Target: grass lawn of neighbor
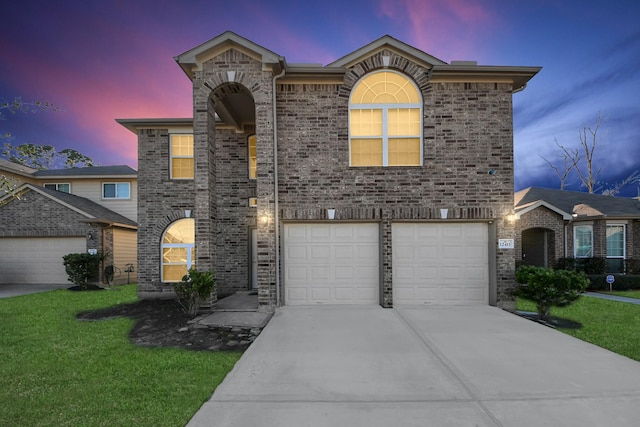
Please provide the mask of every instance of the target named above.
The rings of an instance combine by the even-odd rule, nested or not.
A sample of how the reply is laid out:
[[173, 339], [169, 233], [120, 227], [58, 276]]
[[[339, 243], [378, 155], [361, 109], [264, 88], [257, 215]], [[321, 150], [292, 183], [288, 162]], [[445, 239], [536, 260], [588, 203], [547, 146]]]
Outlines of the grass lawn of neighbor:
[[[575, 329], [558, 329], [563, 332], [583, 340], [607, 349], [635, 360], [640, 361], [640, 313], [640, 305], [606, 300], [592, 297], [582, 296], [574, 303], [566, 307], [552, 307], [550, 316], [565, 319], [580, 323], [583, 327]], [[533, 302], [517, 298], [517, 310], [535, 312], [536, 308]], [[616, 291], [615, 295], [622, 294]]]
[[128, 285], [101, 291], [79, 292], [64, 290], [0, 299], [0, 376], [2, 384], [0, 388], [0, 426], [183, 426], [209, 397], [241, 356], [240, 352], [212, 352], [165, 348], [149, 348], [134, 346], [128, 339], [128, 332], [133, 325], [133, 320], [125, 318], [87, 322], [75, 319], [78, 312], [102, 308], [137, 301], [135, 285]]

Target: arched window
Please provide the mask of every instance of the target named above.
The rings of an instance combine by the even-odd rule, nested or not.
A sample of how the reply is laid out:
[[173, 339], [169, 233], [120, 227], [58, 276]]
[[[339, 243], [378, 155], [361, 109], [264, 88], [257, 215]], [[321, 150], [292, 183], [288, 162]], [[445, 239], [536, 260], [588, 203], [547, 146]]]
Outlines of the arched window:
[[422, 99], [417, 87], [410, 79], [398, 73], [389, 71], [382, 71], [368, 74], [358, 82], [352, 91], [349, 104], [349, 114], [350, 166], [422, 166], [422, 122]]
[[174, 222], [166, 229], [163, 235], [161, 244], [162, 258], [161, 280], [164, 282], [176, 282], [180, 281], [190, 268], [195, 266], [195, 221], [191, 218], [185, 218]]

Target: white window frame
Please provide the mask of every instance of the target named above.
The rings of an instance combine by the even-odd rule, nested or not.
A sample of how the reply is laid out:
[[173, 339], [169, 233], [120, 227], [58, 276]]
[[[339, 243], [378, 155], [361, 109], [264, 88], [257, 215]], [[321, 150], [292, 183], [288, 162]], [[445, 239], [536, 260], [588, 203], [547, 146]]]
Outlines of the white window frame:
[[[48, 182], [43, 184], [43, 187], [48, 188], [47, 186], [55, 186], [54, 190], [64, 192], [70, 194], [71, 194], [71, 183], [48, 183]], [[64, 185], [68, 186], [68, 190], [70, 191], [64, 191], [59, 189], [59, 186], [61, 186]]]
[[[105, 200], [130, 200], [131, 198], [131, 183], [129, 182], [125, 182], [122, 181], [118, 182], [103, 182], [102, 185], [102, 199]], [[115, 185], [115, 197], [106, 197], [105, 194], [105, 185]], [[119, 185], [123, 185], [126, 184], [128, 188], [128, 196], [126, 197], [120, 197], [118, 193], [118, 187]]]
[[[592, 258], [594, 255], [594, 249], [593, 228], [593, 224], [581, 224], [579, 225], [574, 225], [573, 232], [573, 246], [574, 258]], [[577, 232], [576, 232], [578, 228], [588, 228], [590, 232], [591, 238], [591, 247], [590, 252], [591, 252], [589, 256], [578, 256]]]
[[622, 256], [609, 256], [608, 253], [609, 248], [607, 239], [605, 234], [605, 243], [606, 241], [605, 254], [607, 259], [626, 259], [626, 255], [627, 233], [627, 229], [626, 224], [622, 223], [606, 223], [606, 230], [610, 227], [622, 227], [623, 239], [623, 252]]
[[[193, 132], [185, 132], [183, 133], [175, 132], [169, 134], [169, 158], [170, 162], [169, 167], [169, 171], [170, 179], [175, 180], [195, 180], [195, 136]], [[190, 134], [193, 138], [193, 144], [194, 144], [192, 156], [174, 156], [172, 151], [173, 151], [172, 137], [177, 136], [185, 136]], [[173, 176], [173, 159], [192, 159], [194, 163], [194, 176], [189, 178], [177, 178]]]
[[[360, 78], [353, 87], [349, 98], [348, 109], [348, 121], [349, 161], [349, 167], [415, 167], [419, 167], [424, 165], [424, 119], [423, 106], [424, 102], [421, 91], [412, 78], [402, 73], [387, 69], [365, 74]], [[388, 142], [389, 138], [388, 131], [388, 111], [391, 109], [419, 109], [420, 121], [420, 132], [419, 136], [420, 154], [420, 160], [419, 165], [394, 165], [390, 166], [388, 163]], [[365, 79], [373, 74], [379, 72], [386, 72], [398, 74], [407, 79], [413, 86], [417, 92], [420, 98], [420, 102], [413, 104], [398, 103], [388, 104], [353, 104], [351, 98], [354, 89]], [[351, 111], [360, 109], [373, 110], [382, 110], [382, 135], [368, 136], [359, 136], [354, 139], [359, 139], [382, 138], [382, 165], [378, 166], [353, 166], [351, 163], [351, 143], [353, 138], [351, 134]], [[392, 139], [397, 138], [402, 139], [402, 136], [393, 136]]]

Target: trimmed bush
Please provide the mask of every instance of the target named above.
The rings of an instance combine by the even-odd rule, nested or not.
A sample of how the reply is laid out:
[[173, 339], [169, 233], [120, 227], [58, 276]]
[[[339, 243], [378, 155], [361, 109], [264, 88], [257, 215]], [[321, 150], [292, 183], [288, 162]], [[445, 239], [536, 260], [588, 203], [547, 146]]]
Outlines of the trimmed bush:
[[63, 256], [63, 261], [65, 269], [70, 281], [78, 286], [82, 290], [87, 290], [90, 281], [94, 281], [98, 280], [98, 275], [100, 262], [102, 259], [102, 255], [98, 254], [93, 255], [88, 253], [74, 253]]
[[208, 271], [200, 272], [193, 268], [188, 270], [188, 274], [183, 277], [181, 282], [175, 283], [173, 285], [174, 290], [183, 308], [191, 317], [195, 317], [200, 307], [201, 302], [210, 296], [215, 287], [214, 270]]
[[604, 274], [607, 270], [607, 263], [606, 258], [599, 257], [583, 258], [563, 257], [565, 258], [560, 258], [556, 264], [556, 268], [560, 270], [572, 270], [580, 272], [583, 272], [588, 275], [593, 274]]
[[[612, 289], [618, 291], [623, 291], [627, 290], [640, 289], [640, 275], [617, 275], [616, 273]], [[589, 287], [590, 290], [599, 291], [607, 291], [610, 289], [610, 285], [606, 281], [607, 275], [588, 275], [589, 279], [591, 283]]]
[[516, 280], [520, 285], [514, 291], [515, 296], [531, 300], [536, 304], [538, 314], [541, 319], [545, 320], [549, 318], [551, 306], [555, 306], [562, 307], [568, 305], [579, 298], [583, 292], [587, 289], [590, 283], [588, 278], [584, 273], [567, 270], [555, 270], [542, 267], [526, 266], [522, 266], [516, 270]]

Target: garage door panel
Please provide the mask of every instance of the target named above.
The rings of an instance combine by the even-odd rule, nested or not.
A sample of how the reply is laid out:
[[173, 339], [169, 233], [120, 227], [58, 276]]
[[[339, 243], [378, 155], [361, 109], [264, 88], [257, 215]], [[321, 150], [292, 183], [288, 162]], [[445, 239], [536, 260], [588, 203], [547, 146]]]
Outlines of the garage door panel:
[[460, 304], [488, 304], [488, 228], [486, 224], [476, 223], [397, 223], [392, 225], [393, 275], [393, 294], [394, 304], [400, 305], [441, 304], [447, 305]]
[[[377, 224], [315, 223], [311, 224], [285, 224], [285, 246], [284, 275], [285, 303], [290, 305], [313, 304], [377, 304], [379, 300], [379, 247], [378, 242], [379, 228]], [[304, 257], [292, 253], [295, 249], [297, 253], [306, 252]], [[293, 237], [293, 241], [288, 240], [289, 235]]]

